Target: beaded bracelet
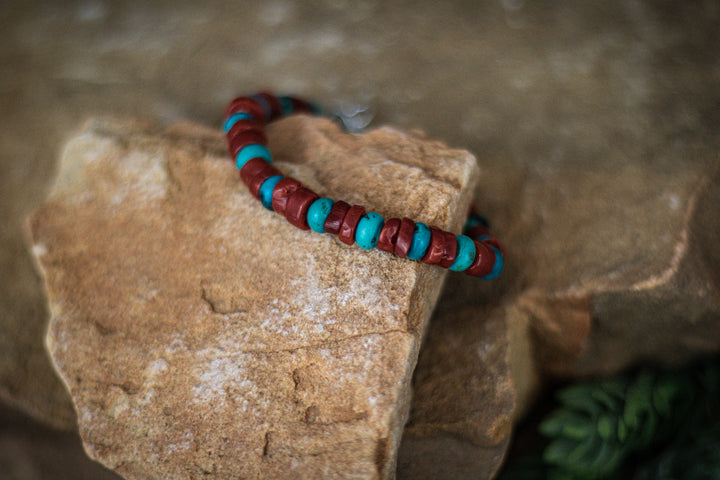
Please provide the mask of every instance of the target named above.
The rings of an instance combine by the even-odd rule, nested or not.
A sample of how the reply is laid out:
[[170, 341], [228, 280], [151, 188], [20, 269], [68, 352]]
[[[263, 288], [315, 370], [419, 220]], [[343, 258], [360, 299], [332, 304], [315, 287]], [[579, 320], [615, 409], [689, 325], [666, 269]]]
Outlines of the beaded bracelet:
[[320, 109], [310, 103], [294, 97], [284, 96], [277, 97], [267, 93], [235, 98], [226, 109], [223, 126], [227, 136], [230, 154], [240, 171], [240, 176], [253, 196], [261, 201], [263, 206], [282, 215], [293, 225], [301, 229], [337, 235], [340, 240], [349, 245], [356, 243], [363, 249], [377, 248], [401, 257], [464, 272], [482, 279], [497, 278], [503, 267], [503, 249], [498, 240], [490, 235], [487, 222], [475, 213], [471, 213], [461, 236], [406, 218], [393, 218], [385, 221], [380, 214], [366, 211], [362, 206], [321, 197], [293, 178], [284, 176], [271, 165], [272, 159], [263, 129], [264, 125], [284, 116], [296, 113], [320, 114]]

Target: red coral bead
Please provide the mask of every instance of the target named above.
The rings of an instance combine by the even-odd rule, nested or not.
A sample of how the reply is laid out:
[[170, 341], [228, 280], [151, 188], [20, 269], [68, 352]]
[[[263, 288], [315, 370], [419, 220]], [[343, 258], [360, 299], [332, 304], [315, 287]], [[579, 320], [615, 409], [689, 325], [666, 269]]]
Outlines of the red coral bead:
[[267, 141], [265, 135], [260, 132], [254, 131], [246, 131], [238, 134], [233, 140], [229, 142], [229, 153], [234, 160], [239, 151], [243, 148], [249, 145], [254, 144], [266, 145]]
[[293, 113], [312, 113], [313, 110], [311, 105], [307, 102], [301, 99], [293, 97], [288, 97], [293, 107]]
[[254, 176], [258, 174], [261, 170], [270, 165], [265, 159], [258, 157], [250, 159], [246, 162], [240, 170], [240, 177], [247, 186]]
[[282, 115], [282, 105], [277, 97], [267, 92], [262, 92], [256, 96], [261, 97], [266, 101], [270, 108], [271, 112], [271, 118], [267, 121], [272, 121], [278, 118]]
[[480, 238], [478, 237], [486, 236], [490, 235], [488, 228], [481, 224], [479, 224], [469, 228], [465, 231], [465, 235], [473, 239]]
[[415, 229], [415, 222], [408, 218], [403, 218], [400, 224], [395, 247], [394, 253], [402, 258], [406, 258], [407, 254], [410, 250]]
[[445, 236], [443, 231], [435, 227], [430, 227], [431, 239], [427, 250], [421, 261], [427, 264], [436, 265], [440, 263], [445, 252]]
[[344, 218], [350, 208], [349, 204], [343, 201], [336, 201], [333, 205], [324, 223], [323, 228], [326, 233], [337, 235], [339, 232]]
[[358, 205], [353, 205], [348, 211], [345, 216], [340, 227], [340, 230], [337, 237], [344, 243], [350, 245], [354, 243], [357, 226], [360, 220], [365, 213], [365, 207]]
[[271, 176], [282, 175], [281, 173], [265, 160], [261, 158], [253, 158], [246, 163], [240, 171], [241, 178], [248, 188], [250, 192], [254, 197], [259, 199], [259, 191], [264, 181]]
[[495, 252], [490, 246], [483, 242], [474, 241], [476, 249], [476, 255], [472, 264], [464, 271], [466, 274], [478, 277], [482, 277], [487, 275], [491, 272], [495, 262]]
[[457, 239], [455, 234], [443, 230], [444, 242], [444, 250], [442, 258], [438, 265], [444, 268], [448, 268], [452, 265], [455, 260], [457, 253]]
[[387, 221], [382, 228], [378, 239], [377, 248], [384, 251], [392, 253], [394, 252], [397, 239], [401, 223], [401, 220], [397, 218], [392, 218]]
[[244, 112], [250, 114], [258, 123], [265, 124], [268, 120], [265, 116], [263, 107], [254, 99], [247, 97], [238, 97], [231, 101], [226, 109], [225, 114], [226, 119], [235, 113]]
[[500, 252], [500, 253], [505, 254], [505, 250], [498, 239], [496, 237], [492, 236], [491, 237], [491, 238], [483, 240], [484, 243], [495, 246]]
[[274, 211], [284, 216], [285, 214], [287, 202], [290, 196], [297, 190], [304, 186], [298, 181], [290, 177], [285, 177], [278, 182], [273, 189], [272, 202], [272, 206]]
[[228, 142], [232, 142], [236, 136], [244, 132], [250, 131], [254, 131], [258, 133], [264, 137], [265, 135], [262, 126], [253, 120], [241, 119], [236, 121], [234, 125], [231, 128], [226, 134]]
[[320, 197], [313, 191], [303, 187], [295, 191], [288, 199], [285, 210], [285, 216], [289, 223], [303, 230], [307, 230], [310, 228], [307, 222], [307, 212], [313, 202]]

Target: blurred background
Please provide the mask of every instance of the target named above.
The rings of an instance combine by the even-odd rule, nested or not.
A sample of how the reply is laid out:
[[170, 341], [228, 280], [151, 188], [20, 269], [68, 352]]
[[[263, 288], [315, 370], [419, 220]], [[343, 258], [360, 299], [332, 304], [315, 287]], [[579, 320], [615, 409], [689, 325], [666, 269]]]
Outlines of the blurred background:
[[[703, 152], [717, 152], [720, 139], [720, 7], [719, 1], [620, 0], [612, 2], [495, 0], [435, 1], [310, 1], [268, 0], [260, 2], [128, 1], [26, 2], [8, 0], [0, 5], [0, 273], [0, 396], [12, 404], [0, 409], [0, 472], [12, 472], [10, 478], [115, 478], [84, 457], [77, 436], [40, 425], [19, 411], [33, 412], [33, 399], [55, 395], [46, 386], [53, 371], [43, 368], [42, 326], [47, 314], [35, 292], [38, 281], [22, 241], [23, 217], [42, 200], [63, 142], [89, 115], [143, 116], [167, 124], [183, 119], [218, 127], [225, 104], [234, 96], [262, 90], [301, 95], [332, 109], [367, 108], [370, 127], [385, 124], [424, 131], [430, 136], [475, 153], [481, 165], [485, 207], [501, 231], [522, 213], [506, 194], [525, 176], [576, 162], [624, 165], [628, 161], [659, 162], [692, 162], [691, 154], [701, 146]], [[20, 317], [27, 331], [15, 328]]]

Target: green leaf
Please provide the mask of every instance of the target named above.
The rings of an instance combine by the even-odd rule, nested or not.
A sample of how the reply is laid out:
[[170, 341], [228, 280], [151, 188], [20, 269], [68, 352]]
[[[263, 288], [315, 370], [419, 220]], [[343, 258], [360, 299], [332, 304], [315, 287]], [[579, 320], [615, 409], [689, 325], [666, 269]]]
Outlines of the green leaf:
[[587, 464], [588, 471], [593, 472], [599, 478], [608, 477], [617, 472], [620, 466], [621, 462], [625, 457], [626, 453], [623, 445], [606, 441], [597, 452], [595, 458]]
[[670, 417], [672, 414], [673, 405], [677, 400], [680, 393], [681, 387], [680, 383], [674, 379], [663, 379], [657, 383], [653, 391], [652, 400], [653, 405], [658, 414], [664, 417]]
[[613, 378], [603, 381], [601, 385], [602, 389], [609, 395], [615, 398], [624, 402], [625, 397], [627, 388], [629, 383], [628, 379], [624, 377], [619, 377], [617, 378]]
[[599, 416], [596, 427], [598, 435], [605, 441], [611, 441], [617, 439], [617, 417], [610, 414], [603, 414]]
[[561, 438], [553, 441], [546, 447], [543, 453], [543, 459], [547, 464], [564, 466], [570, 453], [577, 447], [577, 442]]
[[576, 384], [562, 389], [557, 395], [559, 400], [565, 407], [586, 413], [592, 417], [594, 417], [602, 411], [601, 407], [592, 399], [592, 393], [595, 387], [591, 384]]
[[540, 423], [539, 429], [542, 434], [547, 437], [556, 437], [561, 436], [573, 439], [581, 439], [593, 433], [594, 427], [592, 420], [583, 415], [578, 414], [572, 411], [559, 409], [550, 414], [547, 418]]
[[[618, 398], [611, 394], [611, 390], [605, 390], [604, 384], [600, 384], [597, 388], [592, 391], [591, 395], [592, 399], [601, 405], [605, 410], [614, 411], [612, 412], [620, 411], [622, 408], [623, 401], [622, 397]], [[607, 383], [612, 383], [610, 382], [604, 382]]]
[[573, 465], [577, 470], [577, 466], [582, 464], [595, 457], [603, 442], [601, 438], [597, 435], [590, 436], [577, 444], [576, 448], [571, 451], [567, 456], [566, 463], [568, 470]]
[[654, 413], [652, 406], [652, 388], [654, 381], [654, 376], [646, 373], [641, 373], [633, 383], [628, 388], [623, 416], [623, 420], [630, 433], [643, 429], [647, 432], [649, 425], [646, 423], [649, 417], [653, 417]]
[[[708, 398], [708, 392], [692, 380], [692, 376], [687, 374], [687, 372], [682, 372], [660, 376], [655, 384], [653, 395], [653, 406], [659, 415], [666, 419], [671, 419], [680, 417], [684, 418], [688, 416], [689, 410], [696, 401], [698, 396]], [[671, 427], [676, 428], [676, 424]]]
[[622, 417], [620, 415], [617, 419], [618, 424], [617, 425], [617, 438], [619, 442], [623, 443], [627, 440], [628, 436], [628, 430]]

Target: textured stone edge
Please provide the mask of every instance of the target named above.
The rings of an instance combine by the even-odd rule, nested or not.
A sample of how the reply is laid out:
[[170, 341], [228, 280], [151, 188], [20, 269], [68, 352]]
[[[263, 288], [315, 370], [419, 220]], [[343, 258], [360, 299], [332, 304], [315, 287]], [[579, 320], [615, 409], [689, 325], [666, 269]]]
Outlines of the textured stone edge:
[[[95, 129], [103, 133], [108, 126], [108, 132], [112, 137], [113, 130], [131, 125], [135, 127], [127, 130], [127, 134], [145, 136], [156, 138], [161, 142], [179, 143], [185, 147], [197, 148], [200, 155], [209, 155], [224, 156], [226, 152], [214, 143], [217, 131], [188, 122], [179, 122], [161, 130], [152, 121], [146, 121], [140, 126], [128, 120], [120, 120], [121, 127], [117, 127], [117, 119], [101, 117], [85, 121], [76, 134]], [[403, 381], [399, 388], [405, 398], [412, 399], [412, 377], [417, 363], [419, 351], [434, 309], [447, 277], [447, 270], [431, 266], [420, 268], [419, 277], [428, 275], [436, 277], [434, 281], [428, 281], [425, 288], [418, 288], [418, 276], [408, 302], [418, 312], [422, 311], [421, 302], [428, 304], [427, 313], [423, 317], [412, 311], [408, 312], [408, 329], [405, 333], [412, 335], [412, 354], [415, 360], [409, 363], [405, 372]], [[380, 469], [380, 460], [383, 455], [379, 453], [377, 458], [379, 478], [395, 478], [398, 452], [404, 427], [409, 415], [409, 407], [398, 416], [392, 419], [392, 426], [390, 430], [395, 432], [394, 438], [387, 451], [392, 452], [384, 467]], [[467, 156], [470, 181], [464, 192], [456, 201], [462, 207], [456, 212], [455, 217], [446, 228], [451, 228], [464, 222], [465, 214], [470, 205], [479, 175], [476, 159], [470, 152], [465, 151]], [[61, 181], [63, 166], [58, 162], [57, 171], [47, 198], [51, 198]], [[45, 274], [38, 259], [34, 255], [34, 260], [41, 274], [49, 311], [52, 303], [48, 293]], [[48, 353], [56, 349], [49, 327], [46, 332], [45, 343]], [[426, 141], [426, 136], [420, 132], [406, 132], [397, 129], [397, 132], [413, 136]], [[188, 127], [199, 128], [202, 133], [189, 137], [183, 137], [188, 131]], [[53, 366], [65, 388], [69, 390], [68, 383], [53, 362]], [[83, 443], [86, 453], [100, 463], [105, 463], [93, 455], [87, 444]], [[32, 212], [27, 219], [29, 233], [29, 220], [33, 217]], [[434, 294], [428, 293], [437, 284]], [[395, 131], [394, 127], [381, 127]]]

